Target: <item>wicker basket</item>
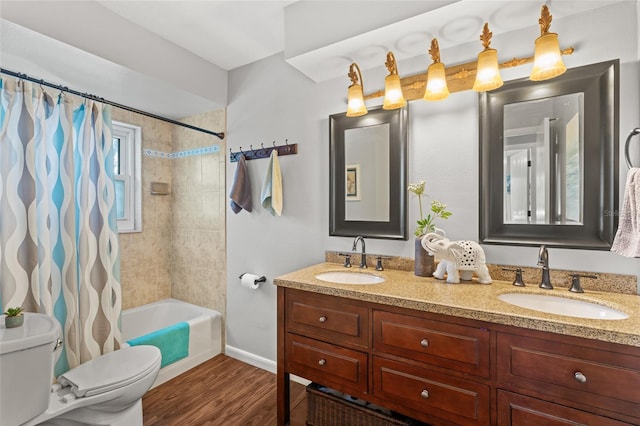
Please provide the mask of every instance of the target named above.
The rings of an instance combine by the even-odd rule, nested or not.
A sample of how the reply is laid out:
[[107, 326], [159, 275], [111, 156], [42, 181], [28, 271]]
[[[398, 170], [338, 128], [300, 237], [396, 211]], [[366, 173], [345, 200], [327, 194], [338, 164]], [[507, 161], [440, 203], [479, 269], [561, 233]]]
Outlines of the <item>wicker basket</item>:
[[351, 402], [345, 398], [341, 398], [335, 395], [338, 392], [327, 393], [319, 384], [312, 383], [306, 387], [307, 397], [307, 426], [416, 426], [424, 424], [396, 413], [386, 414], [382, 412], [372, 409], [367, 405]]

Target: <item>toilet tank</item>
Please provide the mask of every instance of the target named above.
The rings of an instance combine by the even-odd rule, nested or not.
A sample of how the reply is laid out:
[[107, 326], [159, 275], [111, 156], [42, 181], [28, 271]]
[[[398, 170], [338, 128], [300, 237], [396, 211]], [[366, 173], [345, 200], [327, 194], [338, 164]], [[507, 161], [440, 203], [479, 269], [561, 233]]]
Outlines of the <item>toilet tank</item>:
[[14, 426], [19, 425], [36, 416], [47, 409], [52, 381], [55, 356], [54, 350], [58, 339], [61, 335], [59, 323], [54, 318], [41, 314], [25, 313], [24, 324], [19, 327], [8, 329], [4, 328], [4, 320], [0, 321], [0, 426]]

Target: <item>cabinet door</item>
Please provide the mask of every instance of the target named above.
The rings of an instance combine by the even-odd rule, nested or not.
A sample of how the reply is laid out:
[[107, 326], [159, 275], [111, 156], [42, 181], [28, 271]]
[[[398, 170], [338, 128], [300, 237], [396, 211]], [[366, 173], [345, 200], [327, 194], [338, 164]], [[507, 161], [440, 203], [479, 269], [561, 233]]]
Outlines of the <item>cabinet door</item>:
[[527, 393], [546, 398], [561, 398], [565, 404], [587, 409], [595, 407], [640, 418], [640, 357], [622, 353], [615, 353], [613, 344], [609, 350], [603, 350], [567, 343], [529, 337], [502, 334], [498, 335], [498, 386], [521, 393]]
[[288, 290], [287, 295], [287, 315], [286, 322], [288, 331], [297, 333], [329, 342], [347, 346], [355, 346], [367, 348], [369, 339], [368, 328], [369, 316], [367, 307], [352, 303], [336, 297], [293, 290]]
[[577, 426], [581, 425], [602, 426], [630, 426], [630, 424], [621, 422], [611, 419], [575, 409], [525, 396], [505, 391], [499, 390], [497, 407], [498, 413], [498, 426]]
[[412, 316], [380, 311], [374, 311], [373, 316], [374, 329], [373, 346], [376, 351], [399, 356], [460, 372], [488, 378], [490, 373], [490, 332], [485, 329], [476, 328], [426, 319]]
[[289, 372], [326, 386], [332, 387], [342, 392], [363, 395], [367, 393], [368, 385], [367, 375], [368, 369], [368, 357], [366, 353], [310, 339], [295, 335], [289, 334], [287, 340], [287, 366]]
[[489, 386], [457, 378], [450, 375], [378, 357], [374, 357], [373, 373], [374, 395], [383, 400], [388, 407], [428, 423], [439, 424], [434, 417], [444, 420], [448, 424], [452, 423], [458, 425], [488, 425], [490, 417], [490, 390]]

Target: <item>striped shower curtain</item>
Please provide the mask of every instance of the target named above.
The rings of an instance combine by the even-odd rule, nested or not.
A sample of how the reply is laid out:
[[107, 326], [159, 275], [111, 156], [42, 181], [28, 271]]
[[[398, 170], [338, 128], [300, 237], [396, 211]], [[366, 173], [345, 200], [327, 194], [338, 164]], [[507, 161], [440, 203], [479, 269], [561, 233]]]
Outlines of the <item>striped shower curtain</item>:
[[3, 311], [10, 307], [21, 306], [27, 311], [47, 314], [57, 319], [63, 331], [63, 351], [55, 366], [56, 376], [102, 354], [118, 349], [122, 340], [119, 324], [121, 300], [119, 248], [117, 232], [110, 107], [88, 100], [74, 110], [72, 100], [62, 94], [54, 98], [39, 86], [11, 79], [0, 79], [0, 306]]

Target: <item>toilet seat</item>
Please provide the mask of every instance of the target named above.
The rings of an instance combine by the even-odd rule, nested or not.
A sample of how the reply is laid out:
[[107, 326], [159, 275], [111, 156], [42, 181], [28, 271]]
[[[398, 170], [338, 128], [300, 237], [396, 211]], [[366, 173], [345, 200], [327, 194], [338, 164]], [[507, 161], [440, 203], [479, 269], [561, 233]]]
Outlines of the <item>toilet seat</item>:
[[79, 366], [58, 377], [58, 384], [64, 387], [70, 387], [71, 392], [78, 398], [98, 395], [116, 389], [124, 387], [139, 380], [157, 368], [161, 361], [161, 355], [157, 348], [150, 346], [142, 345], [140, 346], [126, 347], [101, 356]]

